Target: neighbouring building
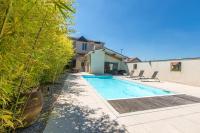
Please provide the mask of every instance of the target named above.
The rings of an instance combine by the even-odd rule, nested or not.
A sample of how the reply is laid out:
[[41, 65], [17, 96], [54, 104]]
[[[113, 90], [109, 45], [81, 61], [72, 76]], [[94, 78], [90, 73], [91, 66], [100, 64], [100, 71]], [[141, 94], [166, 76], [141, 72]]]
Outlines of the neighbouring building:
[[131, 57], [133, 58], [128, 58], [124, 61], [127, 63], [132, 63], [141, 62], [141, 60], [140, 59], [136, 57]]
[[124, 71], [128, 72], [128, 68], [126, 64], [126, 59], [127, 61], [128, 57], [121, 54], [117, 52], [110, 49], [106, 48], [104, 43], [99, 41], [89, 40], [82, 36], [83, 37], [77, 38], [72, 37], [71, 39], [74, 41], [73, 44], [75, 52], [76, 53], [73, 59], [71, 67], [76, 70], [82, 72], [87, 72], [97, 74], [102, 74], [107, 73], [114, 74], [118, 72], [119, 71]]
[[85, 55], [89, 52], [95, 50], [102, 49], [104, 47], [104, 43], [99, 41], [95, 41], [86, 39], [85, 37], [81, 36], [80, 38], [76, 38], [72, 37], [71, 38], [73, 41], [73, 47], [75, 51], [75, 55], [72, 61], [72, 63], [71, 67], [78, 70], [78, 71], [83, 72], [85, 71]]

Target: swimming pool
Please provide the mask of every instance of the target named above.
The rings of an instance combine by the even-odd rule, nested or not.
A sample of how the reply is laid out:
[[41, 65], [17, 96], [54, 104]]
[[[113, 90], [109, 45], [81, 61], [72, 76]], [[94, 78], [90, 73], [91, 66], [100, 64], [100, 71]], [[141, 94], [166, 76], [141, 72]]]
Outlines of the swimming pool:
[[107, 100], [120, 99], [137, 98], [144, 97], [170, 95], [175, 94], [172, 92], [168, 91], [152, 87], [140, 84], [125, 80], [122, 80], [118, 78], [111, 76], [95, 76], [91, 75], [88, 76], [84, 75], [83, 78], [95, 89]]

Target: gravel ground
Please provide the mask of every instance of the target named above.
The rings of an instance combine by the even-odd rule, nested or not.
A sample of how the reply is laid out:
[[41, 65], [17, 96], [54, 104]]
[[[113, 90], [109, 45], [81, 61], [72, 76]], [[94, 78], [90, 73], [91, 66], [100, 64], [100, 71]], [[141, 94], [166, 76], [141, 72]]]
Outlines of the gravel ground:
[[46, 85], [40, 88], [42, 88], [42, 89], [44, 100], [43, 108], [39, 118], [34, 124], [26, 128], [22, 128], [17, 130], [16, 133], [42, 133], [46, 126], [47, 122], [49, 118], [49, 114], [50, 114], [53, 108], [53, 106], [56, 100], [60, 94], [61, 94], [64, 82], [64, 81], [67, 77], [67, 73], [65, 73], [61, 75], [58, 81], [55, 82], [57, 83], [51, 84]]

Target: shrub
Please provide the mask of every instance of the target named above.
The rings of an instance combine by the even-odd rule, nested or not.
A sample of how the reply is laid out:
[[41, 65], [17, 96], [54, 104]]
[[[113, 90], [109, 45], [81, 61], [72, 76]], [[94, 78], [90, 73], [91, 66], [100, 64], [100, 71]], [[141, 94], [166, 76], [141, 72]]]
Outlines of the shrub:
[[49, 82], [54, 82], [62, 71], [64, 67], [70, 60], [73, 55], [72, 43], [69, 38], [69, 30], [72, 23], [72, 17], [74, 10], [72, 6], [73, 2], [72, 0], [18, 0], [20, 1], [12, 0], [1, 0], [0, 3], [0, 132], [13, 130], [15, 128], [23, 126], [22, 122], [23, 118], [21, 118], [23, 111], [23, 104], [27, 99], [20, 97], [22, 94], [30, 92], [33, 88], [38, 86], [42, 83]]

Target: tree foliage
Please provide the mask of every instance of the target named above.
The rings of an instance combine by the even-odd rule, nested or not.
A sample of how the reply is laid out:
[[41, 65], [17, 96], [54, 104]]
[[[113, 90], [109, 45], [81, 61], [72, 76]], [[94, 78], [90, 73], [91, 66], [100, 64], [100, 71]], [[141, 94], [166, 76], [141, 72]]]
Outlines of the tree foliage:
[[59, 75], [63, 70], [63, 68], [70, 60], [73, 54], [72, 43], [69, 38], [70, 27], [72, 24], [72, 17], [74, 10], [72, 6], [73, 2], [72, 0], [0, 0], [0, 132], [10, 128], [14, 129], [18, 127], [23, 126], [21, 122], [23, 118], [20, 117], [23, 111], [23, 104], [26, 99], [20, 98], [21, 94], [30, 92], [33, 88], [38, 86], [42, 83], [49, 82], [54, 82]]

